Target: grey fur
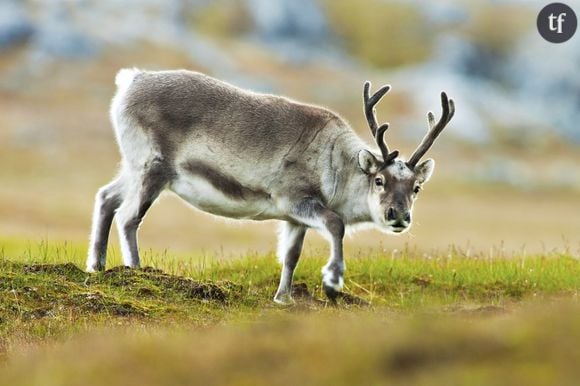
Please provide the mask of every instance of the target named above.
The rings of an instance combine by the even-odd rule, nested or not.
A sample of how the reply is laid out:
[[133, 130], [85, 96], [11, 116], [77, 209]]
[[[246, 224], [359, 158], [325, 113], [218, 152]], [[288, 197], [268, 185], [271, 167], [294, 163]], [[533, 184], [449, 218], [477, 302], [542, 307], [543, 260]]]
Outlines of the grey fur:
[[[118, 90], [111, 107], [111, 117], [122, 156], [122, 168], [116, 180], [100, 190], [96, 201], [87, 267], [89, 271], [104, 269], [109, 229], [115, 212], [120, 236], [124, 264], [136, 268], [140, 264], [136, 233], [144, 215], [163, 189], [168, 188], [197, 208], [210, 213], [233, 218], [257, 220], [275, 219], [286, 221], [280, 237], [279, 256], [284, 265], [279, 288], [274, 301], [290, 304], [292, 276], [298, 261], [306, 229], [314, 228], [327, 235], [331, 244], [331, 256], [323, 271], [323, 286], [332, 300], [342, 287], [344, 269], [343, 240], [346, 226], [373, 222], [383, 230], [399, 232], [411, 222], [388, 222], [385, 215], [390, 207], [403, 214], [410, 213], [415, 196], [414, 188], [429, 179], [434, 163], [426, 161], [412, 170], [402, 161], [392, 159], [387, 164], [361, 140], [343, 119], [327, 109], [299, 103], [283, 97], [246, 91], [202, 74], [183, 70], [154, 72], [122, 69], [117, 76]], [[377, 178], [386, 183], [383, 187], [375, 185]]]
[[292, 293], [292, 278], [300, 256], [307, 228], [296, 223], [292, 222], [283, 222], [281, 231], [279, 235], [279, 248], [278, 252], [280, 261], [283, 265], [279, 286], [276, 294], [274, 298], [277, 303], [284, 304], [293, 304]]
[[97, 193], [95, 201], [95, 225], [93, 230], [94, 234], [92, 241], [96, 258], [97, 270], [104, 269], [110, 228], [116, 211], [122, 202], [122, 198], [119, 187], [119, 180], [116, 180], [101, 188]]
[[234, 178], [226, 175], [207, 164], [201, 161], [192, 160], [183, 164], [182, 168], [193, 174], [201, 177], [208, 181], [214, 188], [220, 191], [225, 195], [233, 199], [240, 200], [249, 200], [257, 198], [270, 199], [270, 195], [262, 190], [256, 190], [243, 186]]

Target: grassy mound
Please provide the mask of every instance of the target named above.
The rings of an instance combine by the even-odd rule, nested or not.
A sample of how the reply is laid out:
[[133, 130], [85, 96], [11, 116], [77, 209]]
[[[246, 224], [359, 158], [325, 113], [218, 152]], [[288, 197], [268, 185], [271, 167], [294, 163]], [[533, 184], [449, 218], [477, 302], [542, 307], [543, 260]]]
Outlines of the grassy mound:
[[45, 317], [58, 318], [64, 315], [103, 314], [109, 316], [153, 316], [171, 312], [176, 305], [194, 304], [213, 301], [222, 304], [227, 302], [228, 294], [235, 286], [229, 282], [214, 283], [197, 281], [189, 278], [167, 274], [158, 269], [148, 268], [136, 270], [119, 267], [94, 275], [85, 273], [73, 263], [53, 264], [26, 264], [4, 261], [0, 265], [0, 314], [3, 320], [18, 319], [27, 320]]

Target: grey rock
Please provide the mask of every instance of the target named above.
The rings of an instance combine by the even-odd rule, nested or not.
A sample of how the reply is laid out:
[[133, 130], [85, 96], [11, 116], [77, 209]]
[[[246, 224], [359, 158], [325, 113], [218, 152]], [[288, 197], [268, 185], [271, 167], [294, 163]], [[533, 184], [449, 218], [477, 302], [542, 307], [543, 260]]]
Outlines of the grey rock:
[[274, 52], [282, 59], [296, 65], [304, 63], [323, 60], [333, 64], [347, 64], [348, 60], [336, 43], [333, 35], [330, 30], [325, 13], [317, 0], [246, 0], [247, 9], [254, 23], [254, 38]]
[[307, 0], [280, 0], [276, 1], [266, 0], [247, 0], [248, 9], [254, 21], [256, 28], [256, 34], [261, 38], [267, 41], [288, 39], [299, 40], [306, 43], [319, 43], [327, 38], [328, 34], [328, 30], [326, 18], [322, 10], [317, 1]]
[[34, 32], [34, 28], [33, 25], [28, 18], [23, 5], [19, 0], [3, 0], [0, 3], [0, 51], [7, 49], [24, 42], [30, 38]]
[[98, 43], [89, 36], [81, 32], [80, 26], [76, 25], [74, 20], [68, 9], [64, 3], [56, 2], [53, 7], [45, 10], [48, 13], [43, 17], [43, 22], [38, 25], [38, 32], [35, 36], [33, 43], [34, 48], [37, 52], [37, 57], [82, 58], [89, 58], [94, 56], [98, 51]]
[[538, 121], [545, 122], [542, 128], [574, 142], [580, 145], [580, 77], [578, 77], [578, 68], [580, 68], [580, 40], [575, 37], [565, 43], [556, 45], [542, 41], [534, 30], [519, 43], [509, 61], [503, 70], [506, 81], [514, 91], [514, 96], [517, 101], [528, 106], [528, 114]]

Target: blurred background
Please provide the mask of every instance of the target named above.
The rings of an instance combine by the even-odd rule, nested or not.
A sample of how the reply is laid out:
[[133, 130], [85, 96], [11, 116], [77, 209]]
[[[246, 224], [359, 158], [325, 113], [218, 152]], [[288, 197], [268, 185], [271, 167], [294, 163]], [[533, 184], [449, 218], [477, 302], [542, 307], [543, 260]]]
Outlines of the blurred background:
[[[89, 234], [94, 193], [114, 175], [120, 159], [108, 118], [108, 107], [114, 91], [114, 77], [119, 68], [167, 69], [184, 68], [204, 72], [247, 89], [284, 95], [305, 102], [326, 106], [342, 115], [366, 141], [373, 143], [362, 112], [362, 83], [368, 79], [376, 86], [389, 82], [394, 88], [378, 107], [379, 121], [390, 121], [389, 144], [409, 156], [427, 129], [426, 112], [440, 113], [439, 92], [444, 89], [456, 100], [457, 114], [429, 154], [438, 161], [435, 174], [416, 203], [413, 230], [402, 237], [387, 236], [376, 231], [363, 231], [347, 241], [347, 251], [358, 255], [379, 247], [388, 255], [407, 246], [423, 253], [456, 245], [468, 254], [503, 250], [518, 253], [561, 251], [580, 254], [580, 32], [565, 44], [549, 44], [536, 32], [536, 16], [547, 1], [503, 1], [261, 0], [0, 0], [0, 242], [5, 245], [42, 240], [73, 243], [83, 249]], [[249, 252], [269, 252], [275, 250], [274, 222], [246, 223], [226, 221], [185, 209], [184, 204], [167, 192], [151, 210], [140, 231], [141, 248], [186, 255], [207, 251], [225, 258]], [[321, 237], [308, 236], [306, 248], [317, 253], [326, 251]], [[580, 14], [580, 1], [567, 2]], [[115, 235], [109, 244], [117, 248]]]

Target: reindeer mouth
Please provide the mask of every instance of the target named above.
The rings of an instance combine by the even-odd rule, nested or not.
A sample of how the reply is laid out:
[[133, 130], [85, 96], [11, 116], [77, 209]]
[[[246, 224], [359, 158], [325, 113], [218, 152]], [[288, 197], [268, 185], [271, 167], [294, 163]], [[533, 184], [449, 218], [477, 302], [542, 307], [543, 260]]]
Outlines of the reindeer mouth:
[[401, 233], [406, 230], [408, 229], [409, 225], [401, 222], [395, 222], [397, 223], [390, 224], [389, 227], [392, 232], [397, 233]]
[[400, 218], [399, 218], [389, 221], [388, 220], [388, 225], [390, 229], [390, 230], [396, 233], [400, 233], [406, 230], [410, 227], [410, 223], [411, 222], [406, 219]]

